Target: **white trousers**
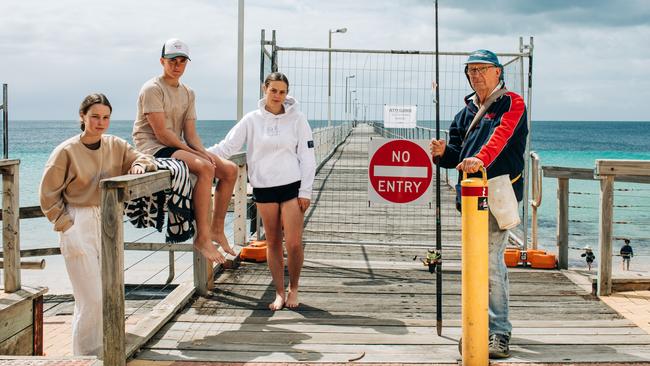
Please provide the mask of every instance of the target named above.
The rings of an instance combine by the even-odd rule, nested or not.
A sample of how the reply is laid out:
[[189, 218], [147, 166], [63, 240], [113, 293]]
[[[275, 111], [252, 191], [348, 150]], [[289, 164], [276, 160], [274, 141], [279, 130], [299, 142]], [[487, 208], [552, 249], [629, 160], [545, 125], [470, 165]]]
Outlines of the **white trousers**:
[[61, 250], [72, 286], [75, 303], [72, 334], [73, 338], [73, 355], [91, 355], [100, 356], [102, 351], [102, 294], [101, 271], [101, 230], [100, 211], [98, 206], [84, 207], [67, 206], [67, 210], [74, 219], [74, 225], [63, 233], [59, 233]]

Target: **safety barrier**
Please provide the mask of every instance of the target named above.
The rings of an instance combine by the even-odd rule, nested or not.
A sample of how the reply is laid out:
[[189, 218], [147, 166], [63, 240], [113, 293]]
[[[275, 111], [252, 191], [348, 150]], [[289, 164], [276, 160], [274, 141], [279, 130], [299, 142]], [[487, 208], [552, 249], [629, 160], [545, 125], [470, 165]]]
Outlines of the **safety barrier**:
[[[287, 47], [278, 44], [275, 30], [269, 35], [262, 29], [261, 42], [260, 83], [269, 72], [279, 71], [287, 75], [291, 83], [291, 93], [300, 103], [301, 109], [312, 123], [333, 126], [344, 123], [373, 125], [376, 133], [387, 138], [430, 139], [435, 136], [436, 106], [440, 111], [440, 125], [442, 130], [447, 128], [456, 114], [464, 105], [463, 97], [471, 92], [464, 70], [464, 62], [470, 52], [438, 52], [418, 50], [345, 49], [337, 48]], [[519, 38], [519, 52], [498, 53], [503, 65], [506, 84], [509, 89], [523, 96], [530, 108], [533, 40], [526, 44]], [[377, 226], [391, 225], [397, 217], [386, 217], [380, 222], [355, 215], [369, 203], [360, 201], [337, 208], [350, 214], [333, 216], [319, 223], [330, 226], [342, 233], [348, 231], [350, 226], [361, 226], [375, 232]], [[416, 106], [417, 128], [383, 128], [383, 117], [386, 106]], [[368, 168], [367, 141], [360, 138], [347, 142], [354, 147], [355, 153], [336, 163], [339, 168], [343, 165], [351, 172]], [[363, 182], [355, 181], [347, 177], [340, 177], [335, 181], [315, 182], [315, 188], [320, 184], [326, 189], [321, 195], [335, 202], [349, 201], [337, 187], [342, 186], [354, 186], [361, 191]], [[434, 100], [431, 83], [435, 78], [436, 60], [438, 56], [440, 65], [439, 100]], [[444, 182], [456, 181], [455, 172], [444, 170]], [[526, 238], [528, 234], [527, 220], [522, 220], [520, 237]], [[447, 219], [451, 213], [442, 213], [444, 227], [459, 224]], [[528, 205], [522, 205], [520, 216], [528, 217]], [[524, 184], [528, 185], [527, 158], [524, 173]], [[408, 214], [411, 208], [405, 208], [399, 213]], [[343, 240], [332, 236], [331, 241]], [[528, 200], [526, 187], [524, 201]]]

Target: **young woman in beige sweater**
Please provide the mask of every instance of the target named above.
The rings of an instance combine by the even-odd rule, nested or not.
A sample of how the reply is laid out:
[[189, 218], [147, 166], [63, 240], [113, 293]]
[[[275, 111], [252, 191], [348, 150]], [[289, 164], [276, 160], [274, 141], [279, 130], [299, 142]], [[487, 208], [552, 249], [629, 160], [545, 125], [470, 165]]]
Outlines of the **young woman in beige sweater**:
[[100, 355], [102, 350], [102, 295], [100, 249], [101, 238], [100, 195], [99, 180], [125, 174], [140, 174], [146, 171], [155, 171], [156, 167], [152, 157], [138, 152], [124, 140], [118, 137], [103, 134], [109, 127], [112, 107], [104, 94], [90, 94], [82, 101], [79, 112], [82, 133], [65, 141], [55, 148], [46, 164], [40, 187], [40, 204], [43, 212], [54, 225], [54, 230], [59, 232], [61, 250], [71, 282], [75, 299], [75, 307], [73, 321], [73, 355]]

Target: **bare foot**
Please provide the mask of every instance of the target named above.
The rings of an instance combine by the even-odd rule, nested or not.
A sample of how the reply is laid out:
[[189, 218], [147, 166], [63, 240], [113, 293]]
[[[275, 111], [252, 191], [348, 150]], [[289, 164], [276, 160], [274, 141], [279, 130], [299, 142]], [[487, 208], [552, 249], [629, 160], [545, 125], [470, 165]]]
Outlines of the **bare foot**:
[[231, 248], [228, 242], [228, 240], [224, 232], [216, 233], [212, 232], [212, 241], [218, 243], [224, 251], [225, 252], [233, 256], [237, 256], [236, 255], [235, 251]]
[[269, 304], [269, 309], [273, 311], [280, 310], [284, 307], [284, 296], [285, 295], [276, 293], [276, 297], [274, 302]]
[[199, 250], [201, 254], [211, 261], [217, 263], [223, 264], [226, 261], [224, 257], [217, 249], [210, 240], [204, 241], [198, 241], [198, 240], [194, 242], [195, 248]]
[[292, 291], [293, 290], [289, 289], [287, 295], [286, 304], [285, 302], [286, 307], [287, 307], [291, 309], [296, 309], [299, 305], [298, 297], [298, 293], [297, 289]]

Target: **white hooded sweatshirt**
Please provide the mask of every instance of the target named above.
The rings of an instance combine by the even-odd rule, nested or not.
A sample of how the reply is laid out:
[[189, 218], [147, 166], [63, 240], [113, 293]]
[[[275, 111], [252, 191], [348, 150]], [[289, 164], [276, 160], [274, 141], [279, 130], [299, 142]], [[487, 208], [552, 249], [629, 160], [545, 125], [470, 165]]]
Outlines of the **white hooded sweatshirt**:
[[265, 109], [266, 99], [260, 100], [258, 104], [259, 109], [248, 113], [233, 127], [222, 141], [207, 150], [223, 158], [227, 158], [242, 150], [243, 146], [247, 145], [247, 153], [248, 175], [250, 183], [254, 188], [266, 188], [284, 185], [300, 181], [299, 197], [311, 199], [312, 189], [315, 172], [315, 163], [314, 144], [311, 129], [305, 116], [298, 108], [298, 103], [292, 96], [287, 96], [284, 104], [284, 113], [275, 115]]

